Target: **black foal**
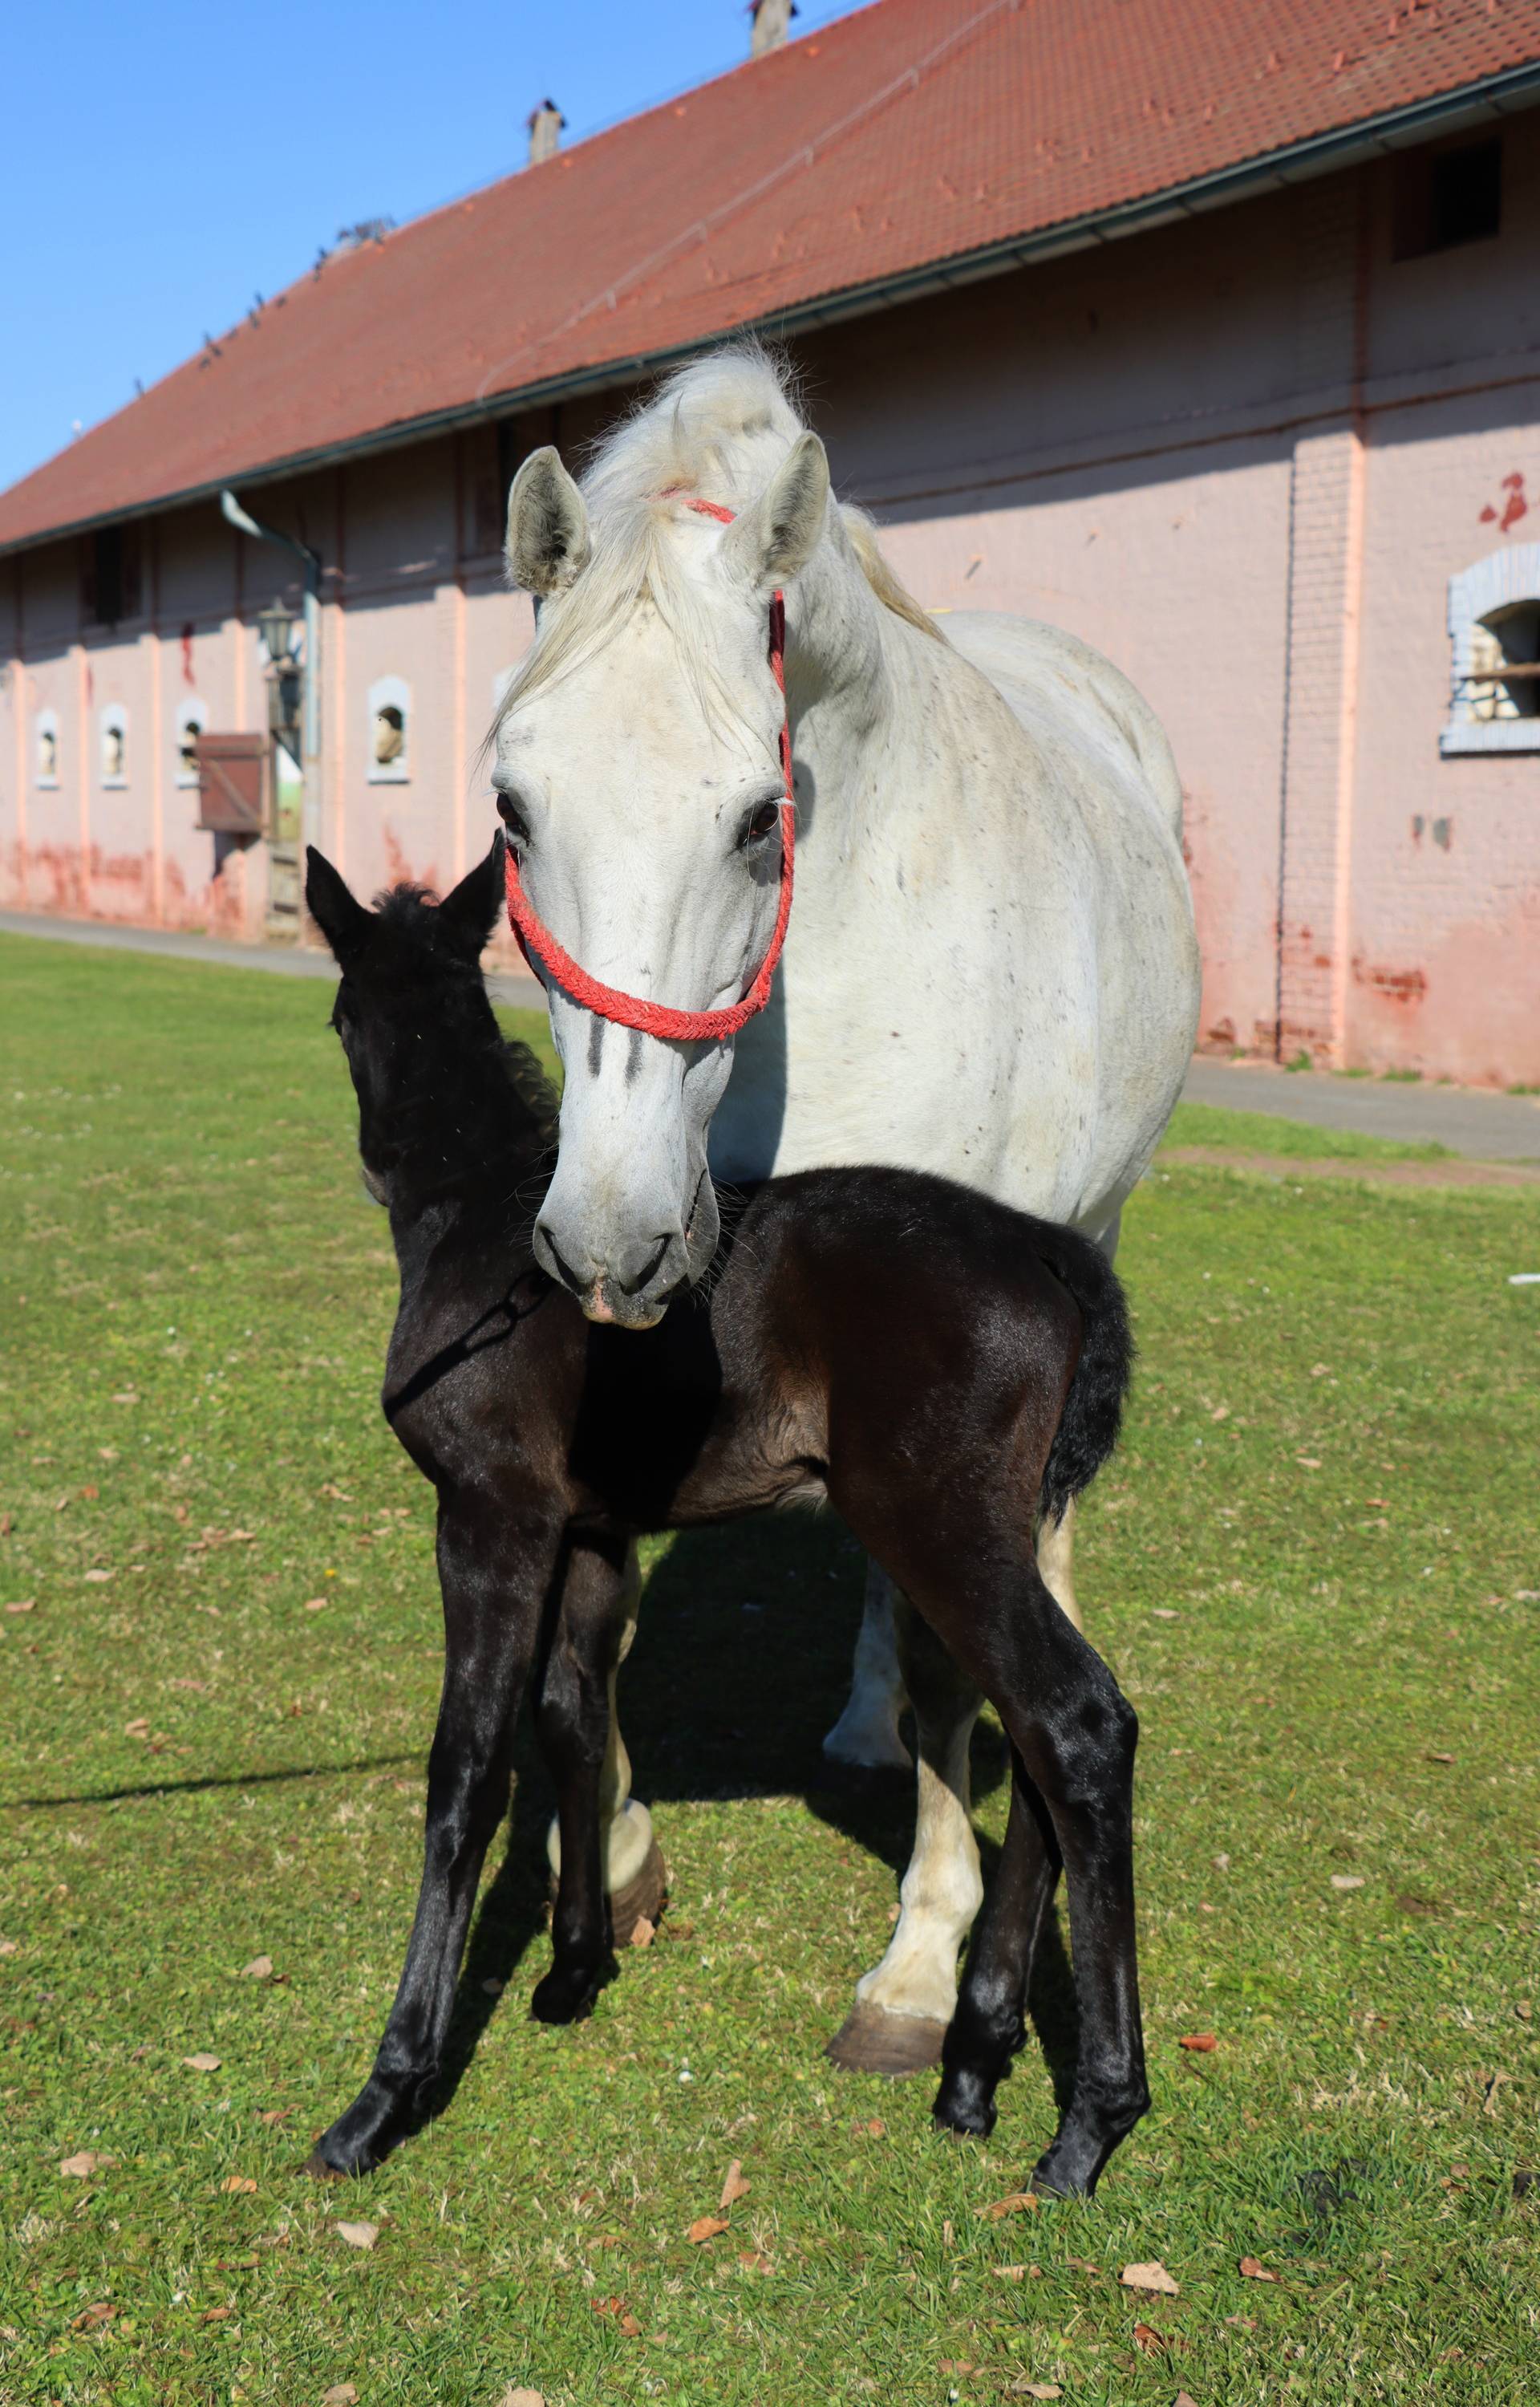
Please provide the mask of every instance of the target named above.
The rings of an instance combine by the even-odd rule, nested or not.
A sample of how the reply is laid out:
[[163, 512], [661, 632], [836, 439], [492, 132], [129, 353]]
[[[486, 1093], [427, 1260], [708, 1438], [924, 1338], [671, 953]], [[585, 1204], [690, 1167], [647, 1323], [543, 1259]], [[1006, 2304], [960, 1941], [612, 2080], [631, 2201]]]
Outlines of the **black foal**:
[[996, 2087], [1020, 2044], [1033, 1950], [1062, 1863], [1067, 1872], [1081, 2043], [1073, 2099], [1033, 2178], [1043, 2189], [1085, 2193], [1148, 2104], [1137, 1984], [1131, 1825], [1136, 1717], [1109, 1670], [1053, 1602], [1036, 1567], [1035, 1516], [1064, 1511], [1113, 1446], [1131, 1359], [1123, 1296], [1101, 1254], [1084, 1240], [939, 1179], [883, 1168], [817, 1171], [767, 1183], [745, 1205], [707, 1284], [644, 1334], [594, 1326], [533, 1262], [530, 1235], [555, 1149], [555, 1105], [529, 1053], [501, 1039], [477, 964], [502, 899], [502, 840], [441, 906], [403, 887], [370, 913], [312, 850], [306, 897], [343, 973], [333, 1015], [358, 1093], [363, 1168], [389, 1210], [402, 1279], [383, 1403], [396, 1434], [435, 1489], [447, 1659], [429, 1771], [425, 1869], [403, 1974], [373, 2072], [360, 2097], [317, 2144], [317, 2172], [368, 2171], [420, 2115], [436, 2079], [483, 1854], [507, 1802], [514, 1723], [527, 1684], [558, 1795], [561, 1857], [552, 1968], [534, 1991], [533, 2013], [554, 2022], [584, 2015], [615, 1967], [601, 1873], [599, 1786], [629, 1545], [635, 1534], [827, 1497], [1001, 1717], [1011, 1746], [1012, 1795], [1001, 1859], [968, 1959], [935, 2111], [942, 2127], [980, 2134], [993, 2128]]

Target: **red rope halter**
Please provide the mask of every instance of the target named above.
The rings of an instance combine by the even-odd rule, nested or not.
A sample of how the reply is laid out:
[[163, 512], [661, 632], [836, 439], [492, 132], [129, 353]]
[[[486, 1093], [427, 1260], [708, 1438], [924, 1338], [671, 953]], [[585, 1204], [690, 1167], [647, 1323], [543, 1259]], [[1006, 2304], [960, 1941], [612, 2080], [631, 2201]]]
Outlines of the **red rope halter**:
[[[777, 919], [769, 947], [752, 984], [735, 1005], [694, 1013], [671, 1008], [604, 985], [582, 969], [538, 917], [523, 890], [517, 861], [511, 846], [505, 849], [505, 880], [510, 925], [530, 969], [537, 964], [575, 1002], [605, 1018], [656, 1037], [677, 1040], [723, 1039], [734, 1036], [768, 1002], [789, 920], [793, 890], [795, 800], [789, 724], [784, 714], [784, 608], [783, 592], [778, 589], [770, 599], [769, 620], [769, 661], [784, 703], [779, 749], [786, 795], [782, 809], [783, 840]], [[727, 524], [736, 514], [724, 506], [701, 499], [686, 498], [685, 506]]]

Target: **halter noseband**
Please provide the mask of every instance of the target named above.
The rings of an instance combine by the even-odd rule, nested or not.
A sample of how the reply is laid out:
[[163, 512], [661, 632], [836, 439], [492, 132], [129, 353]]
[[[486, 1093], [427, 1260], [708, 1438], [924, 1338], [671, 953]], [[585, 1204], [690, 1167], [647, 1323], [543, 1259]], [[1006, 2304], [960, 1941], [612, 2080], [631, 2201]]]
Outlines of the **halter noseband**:
[[[719, 1040], [734, 1036], [768, 1002], [787, 927], [793, 893], [795, 799], [789, 724], [784, 712], [784, 605], [780, 589], [771, 595], [769, 616], [769, 661], [784, 703], [779, 749], [786, 795], [781, 806], [783, 839], [777, 919], [769, 947], [752, 984], [735, 1005], [694, 1013], [671, 1008], [604, 985], [582, 969], [538, 917], [523, 890], [517, 861], [511, 846], [505, 849], [505, 881], [510, 925], [530, 969], [537, 964], [577, 1004], [609, 1020], [656, 1037], [677, 1040]], [[702, 515], [729, 524], [736, 514], [720, 505], [687, 496], [684, 506]]]

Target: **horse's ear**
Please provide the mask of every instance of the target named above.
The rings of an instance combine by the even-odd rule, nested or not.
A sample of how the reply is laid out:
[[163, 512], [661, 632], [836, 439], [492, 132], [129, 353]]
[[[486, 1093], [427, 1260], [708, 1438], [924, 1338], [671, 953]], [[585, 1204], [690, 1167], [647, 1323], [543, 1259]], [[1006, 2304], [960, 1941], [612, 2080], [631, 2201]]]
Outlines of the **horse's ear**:
[[829, 491], [829, 470], [824, 447], [814, 433], [803, 432], [763, 494], [738, 516], [722, 538], [723, 558], [732, 572], [762, 598], [789, 581], [806, 563], [824, 532]]
[[500, 828], [485, 859], [445, 897], [440, 908], [440, 922], [478, 961], [505, 904], [504, 839]]
[[307, 846], [306, 905], [341, 968], [355, 955], [368, 934], [373, 915], [356, 900], [340, 873], [317, 848]]
[[505, 557], [510, 578], [515, 587], [543, 598], [562, 591], [580, 574], [591, 554], [587, 515], [582, 494], [553, 447], [544, 447], [523, 462], [510, 490], [506, 530]]

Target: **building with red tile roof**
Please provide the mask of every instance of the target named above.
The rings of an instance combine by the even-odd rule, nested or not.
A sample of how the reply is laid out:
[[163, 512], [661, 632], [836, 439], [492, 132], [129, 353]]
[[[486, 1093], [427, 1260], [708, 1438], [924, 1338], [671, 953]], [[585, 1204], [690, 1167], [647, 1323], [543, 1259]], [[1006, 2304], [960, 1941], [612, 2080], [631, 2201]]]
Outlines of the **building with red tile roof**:
[[[1208, 967], [1208, 1042], [1531, 1078], [1540, 1015], [1523, 974], [1496, 1018], [1451, 1005], [1466, 961], [1533, 942], [1539, 902], [1514, 864], [1535, 685], [1476, 675], [1527, 628], [1534, 516], [1537, 308], [1528, 263], [1540, 224], [1540, 0], [883, 0], [403, 227], [349, 245], [0, 497], [0, 788], [10, 895], [33, 907], [262, 923], [278, 845], [190, 824], [188, 728], [262, 731], [266, 699], [253, 614], [288, 570], [218, 515], [220, 490], [317, 552], [326, 728], [310, 782], [332, 844], [366, 881], [397, 867], [450, 874], [477, 825], [475, 755], [497, 682], [528, 636], [524, 608], [499, 590], [497, 554], [506, 478], [531, 442], [589, 434], [640, 377], [728, 332], [756, 327], [791, 342], [844, 488], [881, 506], [897, 564], [925, 599], [1064, 618], [1116, 655], [1167, 718], [1189, 786], [1190, 845]], [[382, 710], [403, 720], [391, 759], [373, 757]]]

